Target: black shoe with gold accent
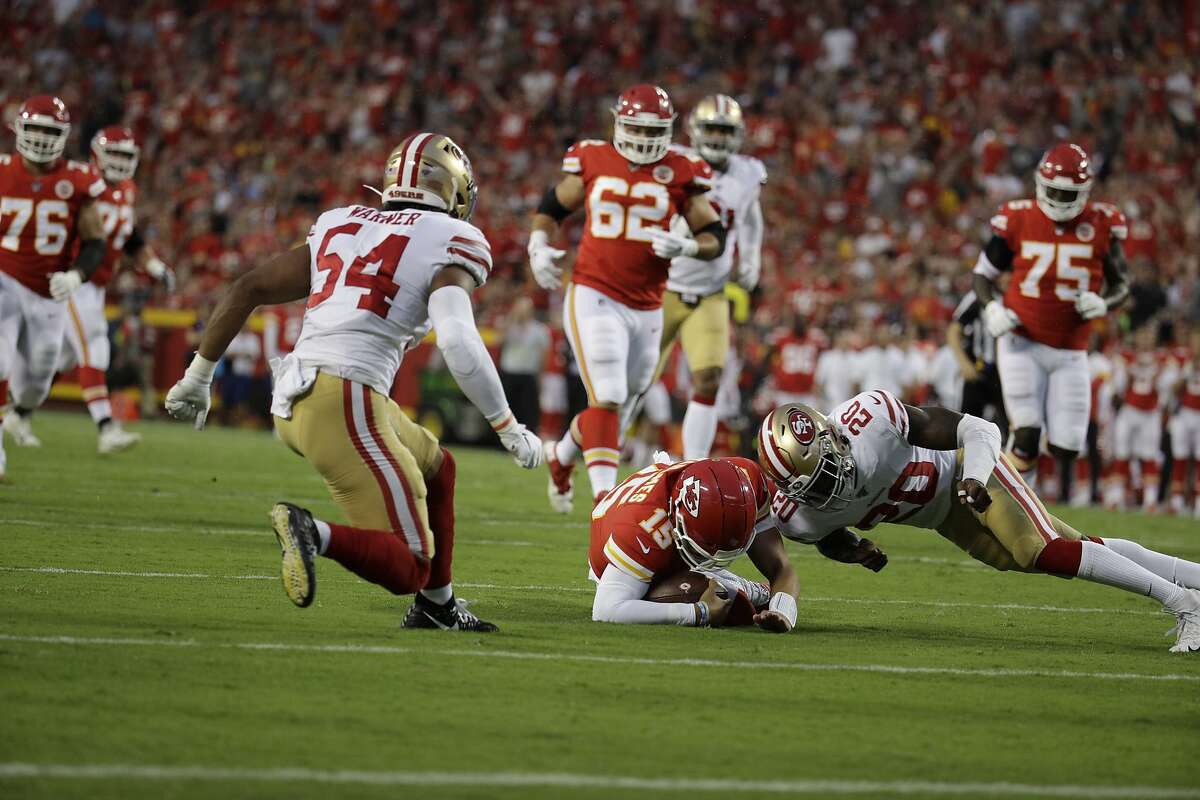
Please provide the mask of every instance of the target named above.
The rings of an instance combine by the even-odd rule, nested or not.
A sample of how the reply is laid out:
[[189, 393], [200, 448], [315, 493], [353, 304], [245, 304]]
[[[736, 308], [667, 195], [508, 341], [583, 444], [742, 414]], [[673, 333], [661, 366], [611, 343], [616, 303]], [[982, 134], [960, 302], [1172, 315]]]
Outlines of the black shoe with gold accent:
[[310, 605], [314, 599], [316, 586], [314, 561], [317, 551], [319, 538], [311, 512], [287, 502], [279, 502], [273, 508], [270, 515], [273, 528], [282, 553], [281, 578], [285, 593], [294, 604], [302, 608]]

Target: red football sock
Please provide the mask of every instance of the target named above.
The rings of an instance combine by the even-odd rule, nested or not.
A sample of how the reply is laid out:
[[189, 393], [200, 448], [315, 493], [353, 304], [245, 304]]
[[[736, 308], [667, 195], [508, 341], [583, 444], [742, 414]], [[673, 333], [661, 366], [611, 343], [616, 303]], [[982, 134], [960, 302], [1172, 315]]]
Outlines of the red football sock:
[[0, 381], [0, 419], [3, 419], [3, 408], [7, 405], [8, 395], [8, 380], [6, 379]]
[[357, 528], [328, 522], [330, 530], [330, 542], [325, 554], [353, 573], [398, 595], [414, 593], [426, 585], [430, 571], [430, 560], [423, 555], [413, 553], [402, 537], [389, 531]]
[[1080, 457], [1075, 462], [1075, 471], [1076, 487], [1085, 485], [1089, 479], [1090, 466], [1086, 457]]
[[106, 379], [104, 372], [94, 367], [78, 367], [78, 378], [84, 400], [94, 422], [99, 423], [112, 419], [112, 412], [107, 390]]
[[1074, 541], [1059, 538], [1051, 540], [1043, 549], [1036, 562], [1036, 567], [1041, 571], [1055, 575], [1070, 577], [1077, 576], [1082, 555], [1082, 542]]
[[578, 427], [581, 437], [581, 445], [594, 497], [615, 487], [620, 454], [619, 449], [620, 443], [619, 434], [620, 428], [619, 415], [616, 410], [596, 407], [589, 407], [578, 415]]
[[1172, 485], [1182, 491], [1186, 481], [1188, 465], [1188, 459], [1176, 459], [1173, 464], [1172, 471]]
[[456, 463], [448, 450], [442, 447], [443, 463], [433, 478], [426, 481], [427, 492], [426, 501], [435, 551], [426, 587], [435, 589], [451, 584], [455, 520], [454, 501], [456, 474]]

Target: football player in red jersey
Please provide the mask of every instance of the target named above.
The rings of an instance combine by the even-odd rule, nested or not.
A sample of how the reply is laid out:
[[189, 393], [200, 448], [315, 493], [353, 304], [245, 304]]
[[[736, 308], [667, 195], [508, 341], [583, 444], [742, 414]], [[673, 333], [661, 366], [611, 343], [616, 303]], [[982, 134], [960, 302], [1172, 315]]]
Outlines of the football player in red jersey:
[[[141, 152], [130, 128], [110, 126], [97, 131], [91, 142], [92, 164], [103, 176], [106, 187], [96, 202], [107, 246], [104, 260], [91, 277], [67, 299], [66, 345], [59, 363], [60, 371], [76, 367], [83, 398], [98, 429], [98, 452], [107, 454], [125, 450], [140, 441], [140, 435], [125, 430], [112, 417], [105, 376], [110, 361], [110, 346], [105, 308], [105, 290], [123, 256], [130, 256], [134, 265], [168, 287], [173, 286], [173, 274], [145, 241], [135, 223], [136, 186], [133, 179]], [[22, 395], [27, 381], [26, 368], [14, 372], [12, 385], [15, 394]]]
[[[71, 125], [68, 111], [60, 98], [41, 95], [23, 102], [11, 126], [16, 138], [16, 154], [0, 154], [0, 407], [7, 399], [9, 378], [18, 352], [27, 366], [28, 383], [13, 399], [16, 412], [3, 425], [19, 444], [38, 445], [24, 417], [46, 397], [58, 364], [67, 316], [66, 300], [103, 262], [106, 250], [103, 227], [95, 200], [105, 191], [104, 181], [91, 165], [63, 159]], [[0, 444], [0, 477], [4, 472], [3, 448]]]
[[[757, 609], [752, 620], [772, 632], [786, 632], [796, 624], [799, 581], [775, 530], [755, 536], [756, 523], [769, 516], [772, 488], [756, 463], [742, 457], [653, 464], [633, 475], [609, 492], [593, 510], [589, 554], [590, 578], [597, 584], [592, 619], [605, 622], [702, 626], [722, 625], [734, 604], [740, 602]], [[697, 603], [654, 602], [643, 599], [655, 579], [674, 575], [689, 569], [711, 575], [708, 588]], [[748, 581], [725, 568], [745, 552], [771, 585]], [[724, 598], [718, 592], [718, 585], [725, 587]]]
[[1188, 351], [1180, 353], [1177, 377], [1177, 389], [1178, 405], [1171, 417], [1169, 424], [1173, 462], [1170, 505], [1173, 513], [1183, 513], [1185, 509], [1185, 486], [1190, 461], [1193, 469], [1193, 515], [1200, 519], [1200, 327], [1195, 327], [1190, 330]]
[[[993, 234], [975, 266], [974, 289], [983, 307], [984, 325], [997, 342], [997, 361], [1006, 411], [1012, 431], [1011, 454], [1015, 465], [1028, 482], [1033, 480], [1044, 429], [1050, 453], [1068, 466], [1084, 445], [1089, 414], [1090, 386], [1086, 352], [1089, 323], [1125, 301], [1129, 294], [1128, 272], [1121, 244], [1127, 233], [1125, 217], [1112, 205], [1087, 200], [1094, 182], [1089, 156], [1078, 144], [1056, 144], [1042, 156], [1035, 174], [1036, 199], [1014, 200], [1002, 206], [991, 220]], [[1013, 273], [1002, 299], [998, 293], [997, 282], [1002, 272]]]
[[[639, 398], [649, 388], [656, 367], [663, 324], [662, 300], [671, 259], [679, 255], [712, 260], [723, 252], [726, 233], [705, 194], [711, 186], [711, 170], [703, 160], [669, 151], [676, 114], [668, 96], [660, 87], [643, 84], [624, 91], [613, 108], [614, 130], [612, 142], [585, 139], [569, 148], [561, 165], [566, 176], [545, 195], [534, 217], [528, 250], [534, 278], [549, 291], [561, 286], [561, 269], [554, 263], [566, 253], [551, 246], [550, 238], [568, 215], [585, 206], [586, 222], [574, 268], [564, 296], [564, 328], [587, 390], [589, 407], [577, 416], [560, 442], [547, 445], [546, 456], [551, 473], [549, 492], [552, 507], [565, 514], [572, 506], [571, 470], [582, 449], [594, 499], [615, 486], [621, 436]], [[668, 225], [676, 213], [685, 219], [693, 237], [670, 232]]]
[[1151, 321], [1134, 333], [1134, 348], [1118, 354], [1113, 363], [1113, 389], [1123, 402], [1114, 420], [1114, 455], [1113, 472], [1105, 498], [1105, 506], [1112, 508], [1122, 508], [1129, 489], [1131, 459], [1137, 459], [1140, 467], [1143, 511], [1157, 512], [1162, 451], [1163, 410], [1167, 405], [1177, 373], [1167, 354], [1157, 348], [1157, 325]]

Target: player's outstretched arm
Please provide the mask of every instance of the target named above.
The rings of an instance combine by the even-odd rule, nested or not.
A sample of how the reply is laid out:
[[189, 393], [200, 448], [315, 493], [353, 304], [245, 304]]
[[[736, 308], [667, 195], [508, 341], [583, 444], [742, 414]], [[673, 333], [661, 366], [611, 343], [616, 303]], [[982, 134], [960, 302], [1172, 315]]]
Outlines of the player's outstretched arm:
[[556, 233], [561, 222], [582, 206], [585, 198], [585, 184], [579, 176], [569, 174], [557, 185], [547, 191], [533, 217], [531, 232], [527, 248], [532, 272], [538, 285], [547, 290], [557, 289], [561, 284], [562, 269], [555, 263], [566, 251], [550, 247], [550, 238]]
[[80, 248], [71, 268], [65, 271], [52, 273], [49, 277], [49, 287], [51, 295], [55, 300], [64, 301], [96, 271], [103, 262], [107, 251], [107, 247], [102, 220], [96, 203], [92, 200], [82, 207], [78, 219], [78, 229], [80, 240]]
[[874, 572], [882, 570], [888, 563], [887, 555], [871, 540], [860, 536], [846, 528], [839, 528], [817, 542], [816, 547], [823, 556], [840, 563], [859, 564]]
[[797, 615], [796, 601], [800, 590], [799, 578], [785, 551], [782, 538], [777, 530], [769, 530], [757, 535], [747, 554], [754, 565], [770, 583], [771, 597], [768, 609], [754, 615], [754, 622], [766, 630], [773, 632], [788, 632], [795, 626]]
[[981, 513], [992, 503], [985, 486], [1000, 457], [1002, 441], [999, 429], [995, 424], [981, 418], [938, 407], [915, 407], [904, 405], [909, 424], [907, 441], [914, 446], [937, 450], [963, 449], [962, 479], [958, 483], [957, 494], [961, 502]]
[[476, 285], [475, 279], [463, 268], [451, 265], [440, 270], [431, 284], [428, 305], [429, 318], [435, 330], [437, 345], [447, 366], [465, 395], [488, 420], [504, 445], [520, 466], [531, 469], [541, 464], [542, 444], [539, 438], [518, 422], [512, 414], [495, 366], [478, 332], [470, 299], [470, 293]]
[[238, 278], [221, 299], [206, 324], [197, 353], [183, 377], [168, 393], [165, 404], [166, 409], [173, 418], [194, 422], [197, 429], [203, 429], [209, 409], [211, 383], [216, 364], [257, 306], [291, 302], [307, 296], [310, 290], [309, 251], [307, 244], [277, 256]]
[[757, 287], [761, 274], [761, 250], [763, 238], [764, 224], [760, 202], [757, 198], [750, 206], [747, 215], [737, 224], [738, 236], [738, 266], [737, 281], [746, 291], [751, 292]]
[[592, 621], [626, 624], [670, 624], [703, 627], [708, 625], [713, 612], [726, 610], [731, 601], [717, 599], [714, 586], [710, 585], [711, 594], [706, 592], [706, 600], [696, 603], [663, 603], [644, 600], [649, 584], [610, 566], [604, 572], [597, 586], [593, 602]]

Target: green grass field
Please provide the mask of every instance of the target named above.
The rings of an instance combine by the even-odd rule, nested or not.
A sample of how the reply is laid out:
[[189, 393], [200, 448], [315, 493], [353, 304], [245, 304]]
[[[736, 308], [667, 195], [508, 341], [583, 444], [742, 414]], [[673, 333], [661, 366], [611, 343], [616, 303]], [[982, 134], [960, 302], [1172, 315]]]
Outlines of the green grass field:
[[[147, 423], [141, 448], [114, 458], [96, 456], [94, 432], [83, 414], [40, 413], [34, 421], [43, 449], [8, 448], [10, 477], [0, 496], [0, 797], [354, 797], [575, 798], [683, 796], [1200, 797], [1200, 657], [1167, 653], [1170, 620], [1152, 601], [1081, 582], [996, 573], [973, 563], [935, 534], [897, 527], [875, 531], [893, 561], [881, 574], [826, 561], [810, 548], [791, 548], [805, 587], [798, 630], [784, 637], [755, 631], [624, 627], [591, 623], [584, 511], [564, 520], [546, 507], [543, 472], [524, 473], [498, 452], [459, 451], [456, 592], [503, 629], [491, 637], [398, 629], [408, 598], [395, 598], [322, 559], [315, 605], [303, 611], [290, 605], [277, 582], [278, 550], [266, 520], [272, 502], [284, 498], [338, 518], [315, 472], [266, 434]], [[1200, 560], [1200, 526], [1195, 521], [1067, 510], [1061, 513], [1086, 532], [1127, 537], [1178, 555]]]

